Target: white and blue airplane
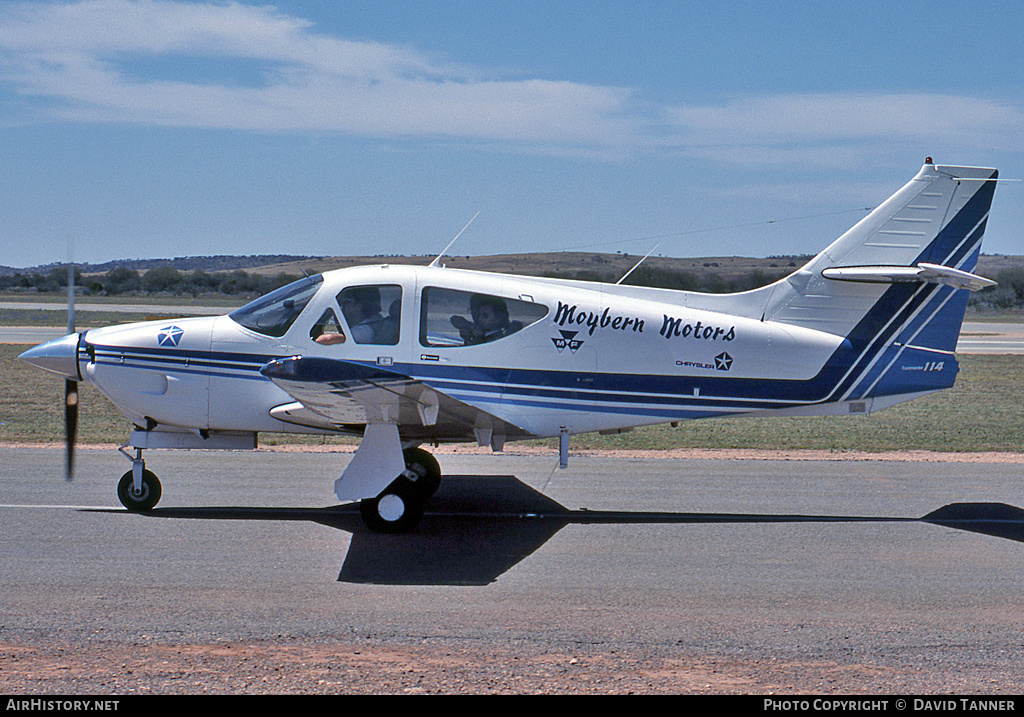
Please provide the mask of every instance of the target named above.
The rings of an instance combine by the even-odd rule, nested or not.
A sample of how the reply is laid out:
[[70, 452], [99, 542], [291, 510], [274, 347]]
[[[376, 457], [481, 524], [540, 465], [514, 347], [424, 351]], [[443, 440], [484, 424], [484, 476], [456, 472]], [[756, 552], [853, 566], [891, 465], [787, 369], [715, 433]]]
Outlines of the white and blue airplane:
[[737, 414], [772, 416], [866, 414], [952, 386], [959, 368], [954, 353], [969, 293], [995, 283], [974, 274], [998, 173], [995, 169], [934, 165], [930, 158], [914, 178], [794, 274], [759, 289], [719, 295], [614, 284], [505, 275], [430, 266], [379, 265], [342, 269], [301, 279], [223, 316], [137, 323], [76, 332], [26, 351], [19, 358], [67, 379], [71, 454], [79, 380], [93, 383], [135, 426], [121, 450], [133, 464], [117, 488], [121, 502], [132, 511], [148, 511], [160, 500], [161, 484], [142, 459], [144, 449], [255, 449], [259, 432], [361, 435], [359, 447], [333, 487], [340, 502], [358, 502], [367, 526], [381, 532], [413, 529], [442, 476], [437, 462], [421, 445], [472, 441], [500, 452], [506, 441], [558, 436], [561, 466], [567, 464], [569, 436], [587, 432], [620, 432], [638, 426]]

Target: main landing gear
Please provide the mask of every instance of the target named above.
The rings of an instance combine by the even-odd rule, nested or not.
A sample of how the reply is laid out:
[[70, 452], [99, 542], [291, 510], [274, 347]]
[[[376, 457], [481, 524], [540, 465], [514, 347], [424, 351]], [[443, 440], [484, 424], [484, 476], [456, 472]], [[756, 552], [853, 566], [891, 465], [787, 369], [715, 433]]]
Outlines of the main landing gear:
[[[420, 448], [411, 448], [402, 452], [406, 468], [378, 497], [360, 500], [360, 513], [367, 526], [374, 532], [397, 533], [409, 531], [417, 525], [422, 516], [424, 504], [438, 489], [441, 479], [441, 471], [437, 460], [428, 452]], [[160, 481], [154, 473], [145, 468], [141, 447], [137, 448], [134, 458], [122, 446], [121, 451], [132, 463], [132, 468], [121, 477], [117, 490], [120, 501], [131, 512], [144, 512], [153, 509], [161, 498], [162, 491]]]
[[121, 503], [131, 512], [144, 512], [152, 509], [158, 502], [162, 493], [161, 485], [156, 475], [145, 468], [145, 463], [142, 457], [142, 448], [136, 448], [136, 457], [132, 458], [122, 447], [120, 451], [132, 461], [133, 467], [123, 475], [118, 484], [117, 492]]
[[376, 497], [360, 500], [360, 513], [367, 526], [374, 532], [399, 533], [411, 530], [421, 519], [425, 501], [434, 494], [440, 485], [441, 475], [439, 464], [429, 452], [419, 448], [413, 448], [402, 451], [407, 469]]

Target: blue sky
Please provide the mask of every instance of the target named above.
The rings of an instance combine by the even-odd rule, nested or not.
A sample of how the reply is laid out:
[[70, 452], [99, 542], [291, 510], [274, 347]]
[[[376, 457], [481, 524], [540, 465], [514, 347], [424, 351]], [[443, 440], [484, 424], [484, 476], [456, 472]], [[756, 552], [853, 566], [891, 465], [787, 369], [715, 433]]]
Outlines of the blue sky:
[[[82, 2], [0, 2], [0, 265], [21, 267], [66, 260], [69, 237], [78, 261], [222, 254], [437, 254], [476, 212], [480, 214], [451, 251], [457, 254], [576, 250], [698, 256], [816, 253], [916, 173], [927, 155], [940, 163], [996, 166], [1004, 178], [1024, 178], [1024, 10], [1012, 2], [705, 3], [645, 2], [302, 2], [252, 3], [84, 0]], [[1024, 254], [1024, 183], [1005, 182], [997, 190], [984, 252]]]

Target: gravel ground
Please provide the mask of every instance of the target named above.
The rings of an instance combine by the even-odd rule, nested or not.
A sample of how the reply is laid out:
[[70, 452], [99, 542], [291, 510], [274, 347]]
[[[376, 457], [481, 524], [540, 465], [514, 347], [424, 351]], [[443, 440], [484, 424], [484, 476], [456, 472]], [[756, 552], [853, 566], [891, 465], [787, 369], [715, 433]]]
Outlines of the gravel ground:
[[[515, 652], [484, 652], [440, 646], [388, 646], [377, 644], [333, 644], [329, 647], [299, 642], [283, 644], [135, 645], [46, 646], [0, 645], [0, 691], [6, 694], [127, 695], [158, 694], [632, 694], [748, 695], [839, 694], [946, 694], [958, 691], [946, 678], [859, 664], [742, 660], [676, 656], [669, 658], [606, 652], [581, 652], [570, 654]], [[974, 694], [1005, 691], [1009, 685], [969, 685], [965, 693]], [[1009, 688], [1010, 695], [1022, 685]]]

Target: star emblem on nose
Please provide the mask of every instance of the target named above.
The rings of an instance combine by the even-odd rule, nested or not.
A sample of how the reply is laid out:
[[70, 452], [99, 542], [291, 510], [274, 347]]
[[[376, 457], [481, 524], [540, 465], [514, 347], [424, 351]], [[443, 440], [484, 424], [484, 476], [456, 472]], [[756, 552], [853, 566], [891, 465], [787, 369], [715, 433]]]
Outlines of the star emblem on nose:
[[727, 352], [724, 352], [715, 357], [715, 366], [717, 370], [728, 371], [731, 367], [733, 359]]
[[178, 344], [183, 334], [183, 330], [176, 326], [172, 325], [161, 329], [158, 334], [158, 342], [160, 346], [167, 346], [176, 347]]

